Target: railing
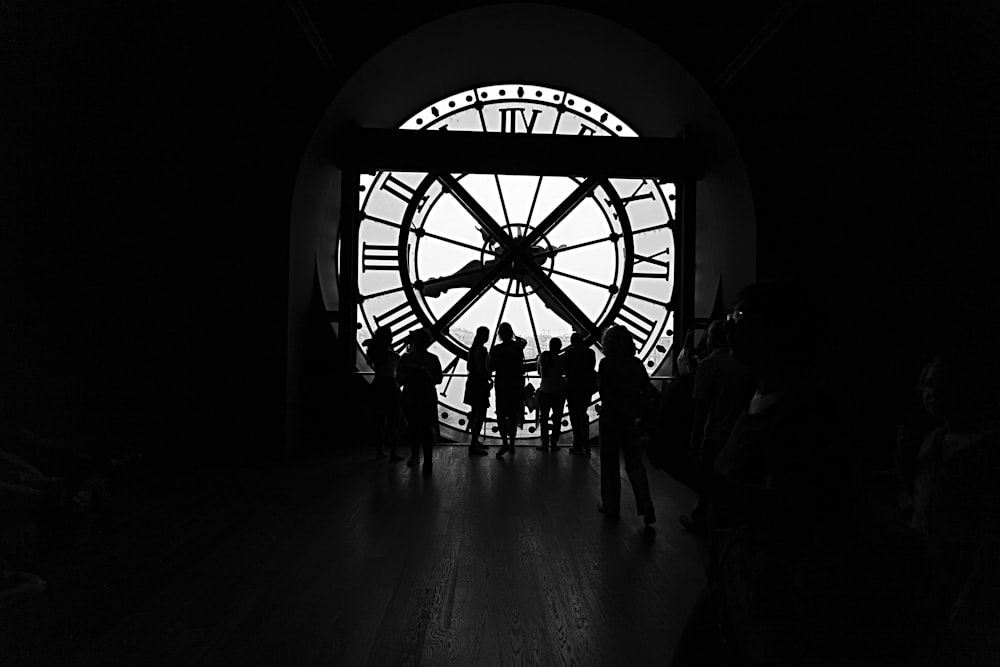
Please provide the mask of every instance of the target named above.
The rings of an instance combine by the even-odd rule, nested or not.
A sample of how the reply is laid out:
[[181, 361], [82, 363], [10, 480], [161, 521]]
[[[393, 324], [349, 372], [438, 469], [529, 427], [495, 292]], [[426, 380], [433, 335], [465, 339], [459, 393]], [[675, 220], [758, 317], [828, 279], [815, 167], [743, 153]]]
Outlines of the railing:
[[[675, 380], [679, 378], [679, 376], [673, 375], [649, 375], [650, 379], [657, 380]], [[448, 373], [442, 373], [443, 377], [468, 377], [469, 373], [459, 373], [452, 372]], [[361, 371], [359, 370], [354, 372], [359, 375], [372, 376], [376, 373], [372, 371]], [[526, 373], [524, 377], [532, 379], [540, 379], [540, 376], [536, 373]]]

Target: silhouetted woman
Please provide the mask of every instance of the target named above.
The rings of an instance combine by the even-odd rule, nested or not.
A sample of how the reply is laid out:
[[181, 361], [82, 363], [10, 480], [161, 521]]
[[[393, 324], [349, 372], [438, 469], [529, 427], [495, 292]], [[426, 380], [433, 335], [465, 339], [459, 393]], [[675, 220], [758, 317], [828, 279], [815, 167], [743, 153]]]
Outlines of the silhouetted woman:
[[402, 388], [402, 402], [407, 432], [411, 445], [411, 456], [406, 465], [413, 466], [420, 462], [420, 453], [422, 448], [424, 456], [422, 472], [426, 475], [432, 473], [432, 458], [435, 428], [437, 417], [437, 398], [436, 385], [442, 381], [443, 374], [439, 358], [428, 350], [431, 340], [430, 335], [425, 329], [418, 329], [411, 332], [407, 337], [408, 348], [400, 359], [395, 375]]
[[510, 324], [503, 321], [496, 330], [501, 342], [495, 345], [489, 353], [489, 367], [495, 378], [496, 411], [499, 431], [503, 444], [495, 457], [502, 458], [505, 453], [513, 453], [515, 439], [518, 427], [523, 419], [524, 401], [524, 351], [526, 340], [515, 335]]
[[[396, 451], [402, 425], [402, 409], [400, 387], [396, 380], [395, 373], [400, 357], [391, 347], [392, 332], [390, 328], [384, 326], [377, 329], [365, 344], [368, 360], [374, 371], [374, 376], [371, 384], [372, 410], [375, 422], [376, 459], [380, 460], [389, 456], [392, 462], [404, 459]], [[389, 454], [385, 453], [387, 444], [389, 449]]]
[[598, 371], [598, 389], [601, 401], [599, 424], [599, 438], [601, 469], [601, 501], [597, 510], [615, 518], [620, 512], [621, 481], [620, 476], [620, 458], [624, 457], [626, 473], [632, 486], [637, 512], [644, 517], [644, 523], [648, 525], [655, 522], [655, 513], [651, 498], [639, 440], [638, 420], [657, 393], [640, 359], [636, 356], [634, 341], [630, 331], [622, 325], [613, 325], [604, 331], [602, 345], [605, 357], [601, 360]]
[[470, 436], [469, 455], [475, 455], [488, 454], [488, 447], [479, 440], [486, 417], [492, 383], [489, 370], [489, 354], [485, 346], [490, 334], [489, 328], [480, 325], [477, 330], [469, 352], [467, 363], [467, 370], [468, 374], [464, 396], [464, 402], [470, 406], [469, 416], [470, 424]]
[[596, 356], [592, 348], [584, 346], [584, 336], [579, 332], [574, 332], [569, 339], [571, 343], [564, 356], [565, 383], [567, 408], [573, 436], [573, 442], [569, 452], [581, 455], [590, 455], [590, 424], [587, 412], [593, 395], [597, 390]]

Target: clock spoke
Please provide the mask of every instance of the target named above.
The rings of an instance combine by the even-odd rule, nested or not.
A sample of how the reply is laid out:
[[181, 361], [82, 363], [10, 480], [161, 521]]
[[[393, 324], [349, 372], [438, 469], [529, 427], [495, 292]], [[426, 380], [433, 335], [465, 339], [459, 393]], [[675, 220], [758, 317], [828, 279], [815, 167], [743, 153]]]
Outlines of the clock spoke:
[[503, 318], [509, 298], [510, 291], [513, 286], [514, 279], [508, 279], [507, 288], [504, 292], [503, 300], [497, 314], [497, 319], [493, 327], [493, 332], [491, 346], [491, 348], [496, 342], [498, 326], [503, 322]]
[[[420, 228], [420, 235], [426, 238], [430, 238], [471, 250], [477, 253], [483, 252], [496, 256], [495, 252], [488, 249], [484, 249], [480, 247], [451, 238], [430, 232], [423, 228]], [[415, 234], [416, 230], [411, 229], [410, 232]]]
[[438, 178], [455, 199], [480, 223], [485, 231], [500, 245], [506, 249], [512, 249], [515, 245], [515, 241], [476, 200], [452, 175], [444, 173], [438, 175]]
[[589, 177], [582, 183], [559, 204], [525, 237], [524, 244], [529, 247], [537, 242], [558, 224], [588, 196], [592, 193], [595, 188], [601, 183], [601, 179], [597, 177]]
[[552, 280], [539, 265], [532, 263], [524, 265], [531, 277], [525, 277], [524, 281], [535, 289], [538, 296], [546, 305], [566, 321], [596, 339], [600, 339], [600, 331], [596, 324], [576, 305], [575, 301], [566, 295]]
[[[531, 300], [526, 298], [525, 304], [530, 325], [535, 343], [535, 348], [539, 355], [542, 350], [531, 305]], [[523, 285], [521, 285], [522, 289]]]
[[579, 275], [565, 272], [554, 268], [549, 270], [551, 274], [557, 275], [586, 284], [601, 288], [607, 291], [608, 285], [604, 283], [585, 278]]
[[501, 186], [499, 174], [494, 174], [494, 178], [497, 188], [501, 206], [504, 216], [504, 223], [508, 228], [510, 225], [510, 219], [507, 208], [502, 186]]
[[400, 286], [369, 294], [359, 294], [358, 297], [359, 302], [363, 302], [375, 298], [384, 296], [398, 292], [404, 291], [403, 285], [398, 285]]
[[615, 242], [614, 237], [602, 237], [590, 240], [568, 245], [559, 246], [558, 248], [554, 248], [551, 254], [562, 254], [562, 253], [602, 243]]
[[535, 189], [529, 209], [525, 224], [530, 228], [530, 225], [534, 210], [537, 203], [544, 176], [538, 176], [538, 178]]
[[644, 234], [665, 229], [674, 229], [675, 223], [671, 220], [668, 222], [639, 229], [634, 229], [632, 232], [633, 236]]
[[449, 388], [454, 378], [453, 373], [457, 365], [460, 360], [459, 356], [455, 355], [452, 360], [442, 370], [443, 375], [446, 379], [444, 386], [440, 392], [440, 396], [445, 397], [447, 396]]

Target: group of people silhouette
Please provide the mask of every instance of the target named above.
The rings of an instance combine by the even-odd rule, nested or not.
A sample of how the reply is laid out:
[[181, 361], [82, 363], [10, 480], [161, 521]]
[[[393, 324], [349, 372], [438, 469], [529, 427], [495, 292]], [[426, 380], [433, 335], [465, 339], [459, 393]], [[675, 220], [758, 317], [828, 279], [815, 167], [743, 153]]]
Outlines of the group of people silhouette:
[[[636, 509], [648, 526], [656, 521], [640, 445], [639, 418], [659, 393], [637, 356], [632, 334], [625, 326], [613, 325], [604, 330], [601, 342], [604, 354], [598, 369], [596, 354], [580, 332], [574, 332], [565, 351], [558, 336], [550, 339], [548, 349], [539, 354], [536, 365], [540, 386], [532, 393], [540, 429], [539, 450], [548, 453], [560, 450], [563, 415], [568, 410], [572, 437], [571, 454], [591, 456], [588, 408], [596, 391], [600, 396], [599, 438], [601, 462], [601, 500], [596, 509], [610, 516], [619, 515], [621, 490], [619, 459], [624, 458], [625, 470], [634, 491]], [[390, 329], [382, 326], [366, 343], [369, 361], [373, 369], [373, 410], [376, 421], [376, 459], [403, 460], [396, 450], [403, 434], [409, 442], [411, 454], [407, 462], [411, 467], [420, 464], [423, 454], [422, 473], [429, 476], [433, 470], [433, 450], [437, 405], [435, 386], [444, 379], [439, 358], [428, 349], [432, 339], [423, 329], [409, 332], [402, 356], [392, 350]], [[524, 421], [527, 385], [524, 350], [528, 341], [516, 335], [510, 323], [502, 322], [497, 329], [498, 342], [487, 350], [490, 328], [479, 326], [469, 349], [464, 400], [469, 407], [469, 455], [487, 455], [490, 450], [481, 439], [492, 392], [501, 446], [494, 456], [501, 459], [514, 453], [517, 433]]]

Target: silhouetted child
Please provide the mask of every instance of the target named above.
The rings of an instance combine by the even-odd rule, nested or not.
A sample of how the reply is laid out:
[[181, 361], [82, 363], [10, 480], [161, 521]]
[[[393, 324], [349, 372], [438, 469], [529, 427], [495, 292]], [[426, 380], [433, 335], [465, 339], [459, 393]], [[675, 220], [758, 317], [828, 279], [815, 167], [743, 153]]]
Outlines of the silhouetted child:
[[624, 457], [625, 470], [633, 490], [637, 513], [643, 516], [645, 525], [653, 524], [656, 519], [642, 456], [637, 423], [648, 405], [655, 399], [657, 393], [640, 359], [636, 356], [634, 341], [630, 331], [622, 325], [612, 325], [605, 330], [602, 340], [604, 355], [598, 370], [598, 389], [601, 401], [599, 425], [601, 500], [597, 510], [615, 518], [619, 515], [621, 490], [620, 459]]
[[470, 347], [467, 363], [467, 377], [464, 395], [464, 402], [470, 406], [469, 417], [470, 440], [469, 449], [469, 455], [483, 455], [488, 454], [488, 447], [479, 439], [485, 422], [492, 383], [489, 370], [489, 354], [485, 346], [490, 334], [489, 328], [480, 325], [477, 330], [473, 341]]
[[540, 378], [540, 384], [536, 395], [538, 420], [540, 428], [541, 442], [537, 448], [544, 452], [557, 452], [561, 429], [561, 422], [566, 398], [565, 394], [564, 361], [559, 354], [562, 348], [562, 341], [554, 336], [549, 342], [549, 350], [542, 352], [537, 359], [537, 368]]
[[496, 412], [499, 432], [503, 443], [495, 457], [502, 458], [505, 454], [514, 452], [515, 439], [519, 425], [523, 422], [524, 402], [524, 349], [527, 343], [525, 339], [515, 336], [512, 326], [506, 322], [502, 322], [496, 331], [501, 342], [493, 346], [489, 354], [490, 369], [495, 379]]
[[400, 359], [396, 371], [396, 378], [402, 388], [402, 403], [406, 424], [406, 429], [411, 446], [411, 456], [406, 465], [413, 466], [419, 463], [421, 450], [424, 456], [422, 470], [425, 475], [431, 474], [433, 465], [432, 460], [438, 404], [436, 387], [444, 378], [439, 358], [428, 350], [431, 342], [430, 334], [424, 328], [411, 331], [407, 338], [407, 349]]

